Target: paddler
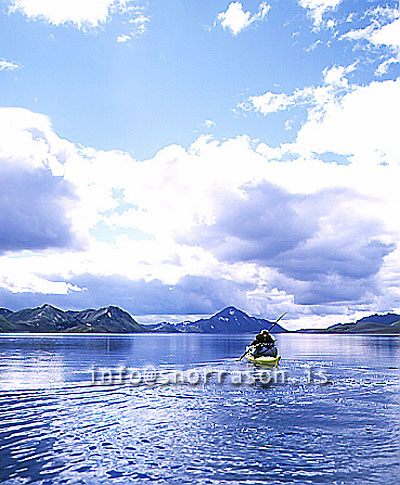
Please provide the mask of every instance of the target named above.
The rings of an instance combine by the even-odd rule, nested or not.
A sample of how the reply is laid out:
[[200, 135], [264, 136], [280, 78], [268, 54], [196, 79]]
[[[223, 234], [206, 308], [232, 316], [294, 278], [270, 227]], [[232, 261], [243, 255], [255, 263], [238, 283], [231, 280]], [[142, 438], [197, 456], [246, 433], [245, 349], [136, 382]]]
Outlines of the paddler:
[[256, 335], [255, 339], [251, 342], [249, 350], [255, 356], [267, 356], [276, 357], [278, 354], [278, 350], [275, 345], [276, 339], [267, 331], [269, 330], [264, 329], [260, 333]]
[[269, 330], [264, 329], [260, 332], [246, 349], [245, 353], [237, 359], [239, 361], [248, 353], [255, 357], [265, 356], [278, 357], [278, 350], [275, 346], [275, 339], [270, 332], [273, 327], [283, 318], [286, 313], [284, 313], [278, 317], [278, 318], [272, 325]]

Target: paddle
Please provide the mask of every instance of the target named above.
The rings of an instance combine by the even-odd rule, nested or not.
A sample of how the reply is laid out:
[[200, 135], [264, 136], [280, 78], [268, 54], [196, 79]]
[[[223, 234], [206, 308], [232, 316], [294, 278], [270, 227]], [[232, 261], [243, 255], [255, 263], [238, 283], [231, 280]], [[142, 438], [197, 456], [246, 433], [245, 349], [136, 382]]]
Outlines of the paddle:
[[[287, 312], [286, 312], [281, 315], [276, 320], [268, 330], [268, 332], [271, 331], [272, 328], [285, 316]], [[247, 351], [247, 348], [243, 355], [239, 358], [236, 360], [240, 361], [246, 355]]]
[[285, 316], [287, 312], [285, 312], [280, 316], [278, 318], [272, 325], [268, 330], [269, 333], [273, 327]]

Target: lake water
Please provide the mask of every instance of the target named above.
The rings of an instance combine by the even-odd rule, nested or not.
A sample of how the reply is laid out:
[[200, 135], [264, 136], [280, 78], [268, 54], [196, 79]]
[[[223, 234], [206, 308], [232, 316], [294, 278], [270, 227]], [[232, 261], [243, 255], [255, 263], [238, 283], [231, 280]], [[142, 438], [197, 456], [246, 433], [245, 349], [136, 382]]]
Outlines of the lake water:
[[[268, 382], [273, 373], [236, 360], [250, 338], [244, 335], [215, 336], [205, 335], [138, 335], [129, 336], [59, 335], [0, 335], [0, 483], [95, 483], [239, 484], [399, 484], [400, 419], [399, 338], [389, 336], [277, 335], [278, 343], [282, 357], [280, 368], [284, 373]], [[155, 371], [171, 376], [178, 369], [185, 377], [175, 385], [152, 381]], [[117, 372], [122, 367], [128, 368], [122, 385]], [[100, 386], [101, 371], [106, 369], [105, 384]], [[131, 370], [137, 379], [130, 383]], [[195, 386], [196, 371], [201, 379]], [[106, 383], [115, 374], [114, 384]], [[315, 378], [310, 383], [310, 368]], [[207, 370], [208, 380], [201, 377]]]

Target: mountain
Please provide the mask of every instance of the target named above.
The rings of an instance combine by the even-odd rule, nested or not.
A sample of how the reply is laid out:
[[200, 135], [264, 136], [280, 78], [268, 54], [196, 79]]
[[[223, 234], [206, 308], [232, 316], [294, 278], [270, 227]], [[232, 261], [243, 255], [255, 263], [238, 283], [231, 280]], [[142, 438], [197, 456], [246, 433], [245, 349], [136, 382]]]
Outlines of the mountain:
[[[216, 314], [209, 318], [198, 320], [194, 322], [184, 322], [174, 325], [179, 331], [187, 333], [217, 333], [221, 334], [236, 333], [244, 333], [249, 332], [253, 333], [258, 332], [264, 328], [268, 329], [274, 323], [268, 320], [249, 316], [244, 312], [232, 306], [229, 306]], [[281, 333], [288, 331], [278, 324], [277, 323], [271, 333]]]
[[390, 313], [382, 315], [376, 314], [368, 316], [353, 322], [341, 324], [341, 323], [334, 325], [322, 331], [324, 333], [396, 333], [400, 333], [400, 315]]
[[78, 323], [72, 316], [70, 316], [65, 312], [50, 305], [46, 304], [43, 306], [31, 309], [24, 309], [19, 311], [13, 312], [6, 317], [6, 320], [13, 324], [22, 331], [35, 332], [53, 332], [64, 331]]
[[0, 314], [0, 332], [7, 332], [18, 331], [18, 329], [13, 328], [13, 324], [8, 321], [5, 317]]
[[[274, 322], [268, 320], [250, 316], [233, 306], [229, 306], [209, 318], [203, 318], [193, 322], [189, 321], [178, 323], [163, 322], [150, 325], [141, 325], [127, 312], [116, 306], [109, 306], [98, 309], [74, 310], [63, 311], [47, 303], [39, 307], [23, 309], [15, 312], [5, 308], [0, 308], [0, 333], [24, 332], [35, 333], [75, 332], [80, 333], [140, 333], [148, 332], [161, 333], [205, 333], [218, 334], [241, 333], [255, 333], [265, 328], [269, 329]], [[378, 333], [395, 334], [400, 333], [400, 315], [392, 313], [376, 314], [361, 318], [355, 322], [340, 323], [324, 329], [305, 329], [298, 332], [317, 333], [338, 333], [342, 334], [357, 333]], [[272, 333], [279, 333], [288, 332], [285, 328], [278, 324], [273, 327]]]
[[148, 330], [133, 319], [130, 314], [116, 306], [108, 306], [97, 310], [91, 309], [80, 311], [67, 311], [66, 313], [75, 319], [79, 323], [67, 331], [71, 332], [109, 333], [130, 333], [147, 332]]
[[80, 311], [64, 311], [47, 304], [40, 307], [24, 309], [14, 312], [4, 309], [0, 309], [0, 332], [18, 332], [41, 333], [67, 332], [92, 333], [129, 333], [148, 332], [148, 330], [137, 322], [126, 311], [114, 306], [110, 306], [98, 309], [99, 310], [92, 309]]
[[21, 331], [20, 325], [16, 325], [7, 320], [7, 316], [9, 316], [13, 314], [14, 313], [10, 310], [4, 308], [0, 308], [0, 332], [6, 332]]
[[[157, 324], [143, 326], [136, 322], [129, 313], [116, 306], [109, 306], [98, 309], [74, 310], [63, 311], [46, 303], [40, 307], [23, 309], [15, 312], [5, 309], [0, 309], [0, 332], [11, 332], [50, 333], [56, 332], [81, 333], [129, 333], [146, 332], [169, 333], [229, 333], [258, 332], [264, 328], [269, 328], [273, 322], [249, 316], [244, 312], [232, 306], [226, 308], [209, 318], [198, 320], [194, 322], [185, 322], [174, 324], [163, 322]], [[284, 328], [277, 324], [272, 332], [287, 332]]]
[[0, 308], [0, 316], [7, 318], [7, 316], [11, 315], [13, 312], [11, 310], [4, 308]]
[[159, 333], [181, 333], [181, 331], [174, 324], [167, 322], [161, 322], [161, 323], [149, 325], [145, 326], [148, 327], [153, 331]]
[[357, 325], [359, 323], [363, 323], [367, 322], [370, 323], [374, 323], [386, 325], [391, 325], [395, 323], [400, 321], [400, 315], [399, 315], [392, 313], [388, 313], [383, 315], [376, 314], [362, 318], [362, 319], [356, 321]]

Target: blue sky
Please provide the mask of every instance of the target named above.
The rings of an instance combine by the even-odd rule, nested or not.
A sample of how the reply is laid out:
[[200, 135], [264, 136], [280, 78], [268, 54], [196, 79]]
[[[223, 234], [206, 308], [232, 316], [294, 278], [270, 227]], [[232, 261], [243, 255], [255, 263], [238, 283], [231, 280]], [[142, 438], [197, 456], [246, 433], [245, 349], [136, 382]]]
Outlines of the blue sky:
[[[83, 31], [72, 24], [54, 26], [44, 22], [28, 20], [22, 12], [1, 16], [1, 33], [2, 57], [16, 60], [23, 65], [23, 69], [2, 79], [3, 86], [0, 101], [3, 106], [21, 106], [49, 116], [56, 132], [71, 141], [104, 149], [120, 149], [133, 152], [138, 159], [150, 158], [162, 147], [175, 142], [189, 147], [205, 120], [211, 119], [215, 124], [212, 133], [220, 139], [245, 133], [274, 145], [294, 139], [295, 133], [284, 129], [283, 116], [264, 117], [236, 114], [232, 110], [250, 94], [261, 94], [268, 90], [289, 93], [298, 88], [322, 83], [322, 70], [335, 64], [350, 64], [366, 57], [365, 53], [353, 52], [350, 43], [334, 39], [330, 30], [320, 29], [313, 32], [308, 10], [301, 7], [296, 1], [272, 2], [266, 20], [254, 23], [235, 36], [214, 23], [219, 12], [226, 10], [228, 2], [160, 1], [144, 5], [143, 12], [148, 20], [144, 34], [124, 43], [115, 40], [129, 30], [128, 15], [115, 15], [101, 26]], [[366, 65], [355, 74], [359, 83], [369, 79], [376, 64]], [[348, 2], [360, 12], [370, 6], [370, 2]], [[334, 17], [342, 19], [352, 10], [343, 5]], [[252, 1], [242, 7], [256, 13], [260, 2]], [[337, 27], [339, 34], [355, 27], [346, 23]], [[304, 119], [304, 113], [299, 112], [295, 121], [297, 127]], [[319, 48], [309, 49], [315, 42], [322, 39]], [[5, 11], [10, 2], [3, 2]]]
[[243, 1], [201, 1], [58, 0], [1, 0], [0, 26], [0, 189], [0, 305], [14, 308], [51, 302], [65, 308], [119, 304], [144, 320], [208, 314], [232, 303], [252, 313], [269, 317], [286, 310], [293, 326], [317, 326], [357, 317], [371, 311], [397, 311], [400, 305], [397, 207], [400, 200], [395, 185], [400, 163], [396, 124], [400, 94], [400, 11], [398, 2], [342, 0]]

